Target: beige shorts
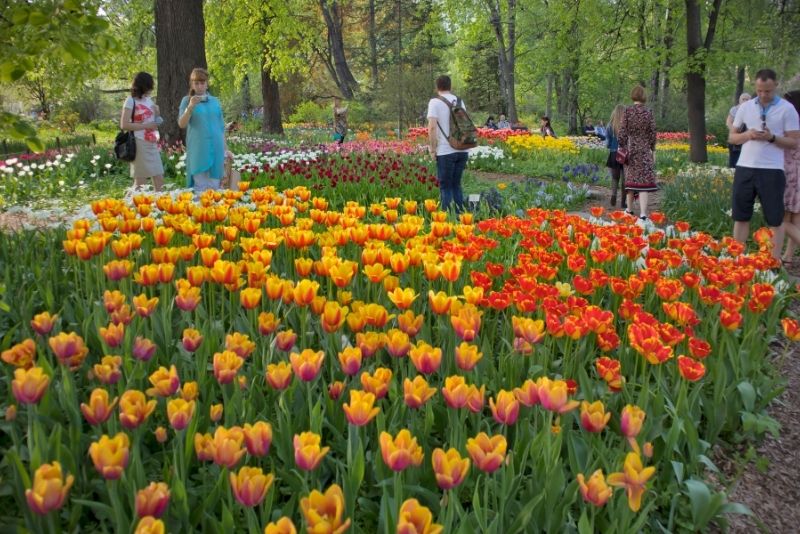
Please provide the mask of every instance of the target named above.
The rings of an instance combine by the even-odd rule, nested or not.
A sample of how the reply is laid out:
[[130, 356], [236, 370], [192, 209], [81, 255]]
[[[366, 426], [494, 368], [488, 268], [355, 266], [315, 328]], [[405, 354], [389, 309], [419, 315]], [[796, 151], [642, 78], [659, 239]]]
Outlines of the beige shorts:
[[159, 149], [157, 144], [136, 137], [136, 158], [131, 164], [131, 178], [146, 178], [156, 176], [163, 176], [164, 172]]

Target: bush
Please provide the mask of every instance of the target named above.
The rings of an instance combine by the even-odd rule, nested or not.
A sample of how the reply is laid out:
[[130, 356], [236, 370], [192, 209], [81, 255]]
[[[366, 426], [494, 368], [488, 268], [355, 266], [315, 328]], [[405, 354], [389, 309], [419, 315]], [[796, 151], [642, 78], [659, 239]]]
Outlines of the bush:
[[289, 117], [289, 122], [294, 123], [309, 123], [317, 125], [324, 125], [332, 122], [332, 108], [329, 106], [324, 106], [312, 101], [306, 101], [297, 106], [294, 112]]

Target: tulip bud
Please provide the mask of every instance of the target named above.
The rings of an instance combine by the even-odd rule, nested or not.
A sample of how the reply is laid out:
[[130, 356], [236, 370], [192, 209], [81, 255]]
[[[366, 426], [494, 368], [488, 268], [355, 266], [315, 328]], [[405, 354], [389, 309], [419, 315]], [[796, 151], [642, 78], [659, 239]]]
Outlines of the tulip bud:
[[141, 518], [148, 516], [159, 518], [163, 515], [169, 502], [170, 496], [170, 492], [166, 483], [162, 482], [152, 482], [145, 488], [138, 491], [135, 499], [137, 516]]

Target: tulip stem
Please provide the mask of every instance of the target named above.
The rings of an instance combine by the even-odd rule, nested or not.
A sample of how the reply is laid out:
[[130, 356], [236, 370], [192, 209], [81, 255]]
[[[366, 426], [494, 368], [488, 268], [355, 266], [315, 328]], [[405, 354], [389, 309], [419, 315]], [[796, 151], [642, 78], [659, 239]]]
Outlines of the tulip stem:
[[128, 531], [128, 523], [124, 515], [124, 511], [117, 492], [116, 481], [112, 480], [107, 480], [107, 489], [110, 499], [116, 525], [116, 532], [124, 532]]
[[394, 472], [394, 493], [395, 505], [394, 509], [396, 510], [395, 523], [396, 525], [399, 520], [399, 516], [403, 501], [403, 489], [402, 472]]

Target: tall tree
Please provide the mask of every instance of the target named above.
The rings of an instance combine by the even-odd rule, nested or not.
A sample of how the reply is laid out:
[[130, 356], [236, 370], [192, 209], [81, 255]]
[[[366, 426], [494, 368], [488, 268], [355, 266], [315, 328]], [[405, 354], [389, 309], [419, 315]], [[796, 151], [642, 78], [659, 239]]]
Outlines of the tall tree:
[[516, 98], [516, 84], [515, 75], [517, 34], [516, 33], [516, 0], [506, 0], [505, 10], [501, 4], [501, 0], [483, 0], [485, 6], [489, 13], [489, 21], [497, 41], [499, 70], [500, 74], [500, 87], [509, 120], [514, 123], [518, 121]]
[[342, 5], [336, 0], [319, 0], [319, 5], [327, 30], [327, 52], [330, 59], [327, 63], [332, 76], [343, 96], [347, 99], [351, 99], [360, 86], [350, 70], [345, 52], [344, 39]]
[[708, 15], [708, 25], [704, 39], [702, 35], [701, 9], [697, 0], [685, 0], [686, 6], [688, 68], [686, 76], [687, 82], [687, 109], [689, 125], [690, 143], [690, 161], [695, 162], [707, 162], [705, 108], [706, 76], [707, 56], [711, 49], [716, 29], [716, 25], [720, 12], [722, 0], [714, 0]]
[[187, 92], [189, 76], [193, 68], [207, 68], [205, 45], [205, 26], [202, 0], [155, 0], [155, 18], [158, 84], [157, 102], [164, 120], [161, 130], [163, 135], [168, 143], [174, 143], [182, 138], [178, 123], [178, 110], [181, 99]]

